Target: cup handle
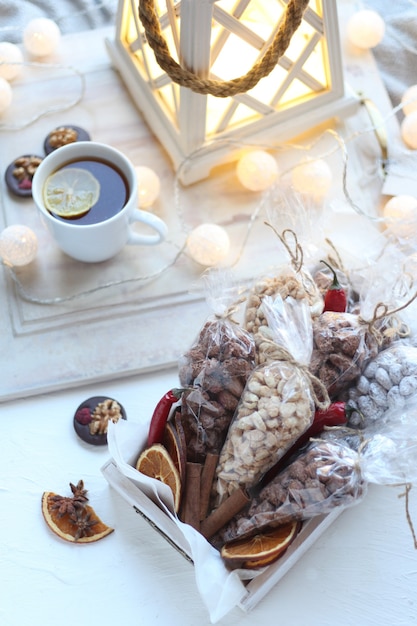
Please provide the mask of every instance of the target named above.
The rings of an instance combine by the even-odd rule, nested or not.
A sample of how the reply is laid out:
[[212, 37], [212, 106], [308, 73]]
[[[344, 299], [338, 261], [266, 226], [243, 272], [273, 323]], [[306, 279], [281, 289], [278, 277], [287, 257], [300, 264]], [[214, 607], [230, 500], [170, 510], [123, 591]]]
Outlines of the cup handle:
[[129, 217], [129, 223], [138, 222], [144, 223], [148, 225], [157, 232], [153, 235], [147, 235], [136, 233], [131, 229], [129, 229], [129, 234], [127, 242], [128, 245], [155, 245], [160, 243], [166, 238], [168, 231], [167, 226], [163, 220], [151, 213], [136, 208]]

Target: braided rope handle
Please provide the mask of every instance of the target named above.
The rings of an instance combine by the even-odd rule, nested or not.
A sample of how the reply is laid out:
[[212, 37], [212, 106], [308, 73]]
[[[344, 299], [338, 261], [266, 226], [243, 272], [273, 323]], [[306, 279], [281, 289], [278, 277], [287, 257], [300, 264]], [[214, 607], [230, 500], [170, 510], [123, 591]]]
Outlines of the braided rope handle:
[[205, 95], [210, 94], [217, 97], [228, 97], [247, 92], [257, 84], [260, 79], [268, 75], [276, 65], [279, 59], [286, 51], [293, 35], [300, 25], [309, 0], [289, 0], [284, 17], [274, 38], [261, 60], [257, 63], [243, 76], [227, 81], [220, 81], [209, 79], [203, 79], [191, 71], [179, 65], [170, 55], [168, 46], [162, 34], [158, 17], [155, 11], [154, 0], [139, 0], [139, 17], [143, 25], [148, 42], [154, 53], [159, 66], [169, 75], [173, 82], [186, 87], [197, 93]]

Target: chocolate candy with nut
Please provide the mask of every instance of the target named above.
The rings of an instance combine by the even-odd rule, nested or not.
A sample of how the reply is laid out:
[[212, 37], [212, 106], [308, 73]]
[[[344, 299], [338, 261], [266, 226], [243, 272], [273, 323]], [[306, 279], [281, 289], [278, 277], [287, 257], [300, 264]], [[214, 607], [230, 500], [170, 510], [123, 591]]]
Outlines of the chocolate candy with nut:
[[32, 180], [37, 168], [42, 161], [43, 157], [31, 154], [25, 154], [14, 160], [7, 168], [5, 174], [5, 182], [10, 192], [19, 197], [32, 197]]
[[123, 407], [115, 400], [111, 398], [103, 396], [95, 396], [87, 399], [80, 404], [75, 413], [73, 420], [73, 426], [78, 436], [87, 443], [94, 445], [107, 445], [107, 438], [108, 424], [110, 420], [116, 423], [120, 419], [126, 419], [126, 413]]
[[90, 136], [87, 131], [80, 127], [72, 125], [63, 125], [52, 130], [45, 139], [44, 146], [45, 153], [48, 154], [65, 145], [79, 141], [90, 141]]

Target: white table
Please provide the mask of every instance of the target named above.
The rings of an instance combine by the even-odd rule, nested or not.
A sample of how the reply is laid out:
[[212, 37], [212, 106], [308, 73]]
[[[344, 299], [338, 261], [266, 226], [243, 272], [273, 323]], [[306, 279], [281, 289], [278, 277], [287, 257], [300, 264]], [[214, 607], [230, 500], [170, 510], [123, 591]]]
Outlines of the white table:
[[[0, 453], [3, 470], [0, 482], [1, 503], [0, 518], [0, 621], [3, 626], [21, 626], [25, 623], [68, 626], [73, 624], [111, 626], [117, 624], [147, 626], [154, 624], [165, 626], [202, 626], [210, 622], [196, 590], [192, 567], [156, 533], [109, 486], [99, 470], [108, 458], [107, 448], [94, 448], [78, 440], [72, 426], [73, 414], [80, 402], [93, 395], [107, 395], [121, 401], [130, 420], [147, 420], [160, 396], [177, 383], [176, 367], [155, 373], [145, 373], [120, 380], [101, 381], [2, 403], [0, 409], [3, 426]], [[343, 514], [284, 578], [249, 615], [236, 608], [220, 624], [241, 626], [282, 623], [291, 626], [410, 625], [417, 622], [417, 555], [405, 514], [404, 499], [399, 488], [372, 487], [364, 501]], [[92, 505], [103, 520], [116, 531], [95, 545], [73, 545], [62, 541], [50, 532], [43, 520], [40, 507], [42, 492], [48, 490], [64, 494], [69, 490], [68, 482], [85, 481]], [[417, 496], [410, 492], [410, 514], [417, 523]], [[65, 45], [75, 51], [78, 62], [83, 52], [75, 46], [77, 39], [69, 37]], [[111, 141], [112, 136], [99, 127], [101, 139]], [[50, 128], [50, 122], [43, 121], [41, 128]], [[120, 140], [129, 143], [127, 134]], [[3, 367], [9, 366], [3, 356]]]
[[[5, 403], [1, 406], [2, 432], [0, 455], [3, 469], [0, 482], [1, 500], [0, 578], [1, 594], [0, 619], [2, 626], [21, 626], [25, 623], [63, 626], [95, 624], [103, 626], [124, 625], [199, 626], [209, 624], [207, 613], [196, 590], [192, 566], [171, 547], [108, 486], [99, 469], [108, 457], [107, 450], [89, 446], [78, 439], [72, 427], [73, 413], [80, 402], [90, 396], [105, 394], [120, 400], [132, 420], [147, 419], [157, 400], [176, 380], [175, 370], [153, 374]], [[220, 624], [247, 626], [282, 623], [292, 626], [411, 625], [417, 620], [416, 588], [417, 556], [405, 515], [404, 502], [399, 488], [373, 487], [363, 502], [344, 512], [309, 551], [250, 614], [234, 609]], [[43, 521], [40, 504], [42, 491], [49, 490], [64, 494], [68, 491], [68, 483], [84, 479], [93, 507], [105, 522], [115, 528], [115, 532], [95, 544], [75, 545], [62, 541], [52, 533]], [[417, 520], [417, 496], [411, 491], [410, 510], [413, 519]]]

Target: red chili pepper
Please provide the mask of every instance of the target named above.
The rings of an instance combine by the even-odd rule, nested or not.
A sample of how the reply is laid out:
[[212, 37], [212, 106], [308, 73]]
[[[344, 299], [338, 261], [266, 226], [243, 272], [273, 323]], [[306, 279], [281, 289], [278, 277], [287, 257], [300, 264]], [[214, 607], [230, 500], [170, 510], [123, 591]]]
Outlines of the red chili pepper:
[[166, 393], [158, 402], [154, 410], [151, 420], [149, 429], [147, 443], [148, 447], [156, 443], [162, 443], [165, 426], [169, 416], [172, 406], [179, 401], [184, 390], [174, 388]]
[[325, 295], [324, 302], [324, 308], [323, 312], [329, 311], [338, 312], [346, 312], [347, 304], [346, 292], [345, 291], [339, 282], [335, 270], [325, 261], [321, 260], [331, 271], [333, 274], [333, 281], [329, 287]]
[[326, 426], [340, 426], [346, 424], [353, 409], [344, 402], [334, 402], [325, 410], [318, 410], [315, 412], [314, 419], [311, 425], [275, 465], [267, 472], [262, 481], [262, 485], [271, 481], [285, 466], [290, 457], [313, 437], [320, 435]]

